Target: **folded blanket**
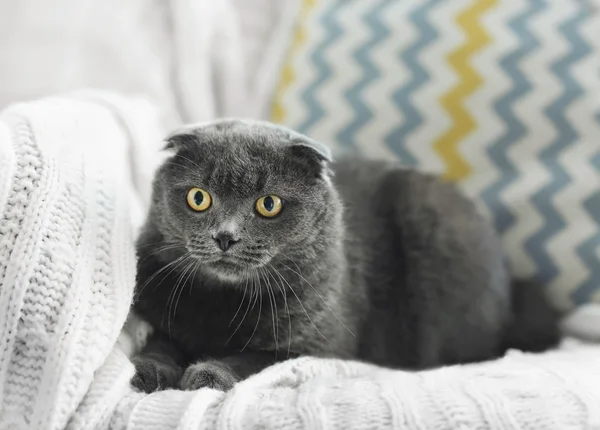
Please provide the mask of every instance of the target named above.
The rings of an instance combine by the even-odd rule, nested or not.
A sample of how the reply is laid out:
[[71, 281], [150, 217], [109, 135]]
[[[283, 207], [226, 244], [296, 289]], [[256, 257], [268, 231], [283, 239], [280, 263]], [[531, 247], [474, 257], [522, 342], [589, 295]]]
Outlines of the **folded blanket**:
[[[135, 272], [133, 229], [143, 218], [144, 191], [148, 195], [152, 172], [143, 149], [153, 154], [150, 145], [162, 132], [158, 132], [154, 109], [143, 102], [126, 101], [111, 95], [82, 93], [69, 98], [58, 98], [14, 106], [4, 111], [0, 118], [0, 429], [62, 429], [75, 419], [83, 423], [107, 407], [98, 400], [128, 386], [128, 376], [123, 376], [121, 386], [103, 376], [112, 364], [111, 352], [127, 315], [131, 301]], [[106, 386], [98, 391], [96, 381]]]
[[181, 429], [364, 429], [368, 428], [413, 429], [569, 429], [600, 428], [600, 347], [567, 343], [559, 350], [537, 355], [512, 353], [500, 360], [474, 365], [449, 367], [425, 372], [402, 372], [354, 362], [303, 358], [278, 364], [241, 383], [228, 393], [205, 389], [194, 392], [166, 391], [148, 395], [135, 392], [128, 383], [134, 370], [127, 357], [141, 345], [148, 327], [131, 315], [122, 331], [132, 296], [135, 267], [133, 240], [147, 201], [149, 181], [157, 161], [155, 148], [161, 131], [152, 110], [147, 105], [110, 95], [89, 93], [67, 98], [56, 98], [10, 107], [0, 117], [0, 429]]

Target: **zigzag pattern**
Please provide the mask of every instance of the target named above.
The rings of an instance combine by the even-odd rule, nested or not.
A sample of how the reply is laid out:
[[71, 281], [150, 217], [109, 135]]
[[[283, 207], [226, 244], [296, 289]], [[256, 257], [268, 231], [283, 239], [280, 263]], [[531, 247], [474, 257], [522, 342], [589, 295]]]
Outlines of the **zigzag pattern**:
[[[569, 48], [557, 29], [566, 16], [570, 16], [574, 8], [558, 3], [549, 4], [545, 2], [545, 7], [542, 13], [535, 15], [529, 22], [527, 30], [535, 35], [540, 44], [532, 53], [520, 61], [519, 69], [527, 78], [532, 87], [527, 94], [513, 105], [512, 110], [527, 132], [506, 150], [506, 157], [516, 171], [516, 181], [504, 189], [499, 197], [502, 203], [508, 207], [514, 221], [501, 235], [508, 253], [508, 257], [515, 274], [521, 277], [531, 278], [537, 271], [536, 262], [524, 246], [524, 240], [540, 229], [544, 222], [543, 214], [540, 214], [530, 200], [531, 196], [547, 182], [550, 174], [537, 156], [554, 139], [555, 133], [543, 109], [557, 98], [563, 89], [550, 69], [550, 65], [558, 59]], [[552, 295], [554, 302], [564, 308], [570, 306], [570, 292], [559, 291], [554, 284], [548, 286], [548, 293]], [[575, 244], [569, 242], [571, 252], [560, 254], [567, 267], [567, 260], [573, 261]], [[489, 142], [494, 142], [500, 139], [506, 129], [507, 124], [498, 121], [502, 126], [501, 133], [494, 136]], [[519, 12], [530, 6], [528, 2], [522, 2]], [[510, 32], [505, 35], [515, 39], [514, 32], [509, 28], [505, 27]], [[560, 275], [566, 276], [572, 269], [572, 265]], [[564, 237], [558, 240], [566, 245], [569, 241]], [[496, 182], [499, 175], [491, 175]], [[584, 214], [582, 208], [576, 215]], [[497, 100], [501, 97], [497, 95], [492, 100]], [[585, 110], [582, 105], [574, 106]], [[585, 270], [580, 263], [579, 269]], [[557, 283], [562, 280], [556, 277]], [[488, 187], [492, 182], [487, 182]], [[509, 21], [512, 17], [504, 20]]]
[[371, 111], [363, 101], [363, 91], [380, 76], [378, 69], [373, 65], [373, 61], [370, 57], [370, 52], [390, 34], [390, 30], [386, 27], [380, 19], [380, 17], [385, 10], [394, 0], [384, 0], [377, 2], [373, 2], [374, 6], [365, 16], [365, 21], [372, 32], [372, 37], [369, 39], [352, 54], [354, 58], [363, 71], [363, 77], [344, 93], [345, 98], [354, 110], [354, 117], [352, 121], [338, 133], [336, 137], [342, 144], [351, 149], [356, 149], [355, 137], [359, 130], [371, 119], [373, 115]]
[[[411, 152], [417, 160], [418, 166], [422, 166], [432, 173], [442, 173], [445, 168], [444, 162], [434, 148], [432, 144], [444, 129], [449, 128], [451, 124], [451, 119], [439, 102], [441, 97], [455, 84], [456, 76], [447, 61], [448, 55], [464, 42], [464, 34], [456, 24], [455, 17], [474, 0], [456, 0], [454, 1], [442, 1], [434, 8], [430, 9], [427, 18], [428, 22], [444, 37], [438, 37], [435, 42], [429, 45], [426, 50], [421, 51], [418, 56], [420, 64], [427, 70], [429, 77], [429, 82], [414, 93], [412, 99], [414, 107], [418, 110], [423, 119], [421, 126], [415, 128], [411, 134], [407, 136], [403, 144], [406, 150]], [[401, 76], [407, 75], [406, 67], [401, 65]], [[413, 7], [420, 5], [419, 1], [412, 0]], [[399, 83], [405, 82], [405, 78], [395, 81]]]
[[597, 127], [591, 114], [600, 107], [594, 99], [600, 92], [600, 76], [591, 72], [600, 62], [590, 55], [600, 55], [600, 13], [584, 2], [549, 2], [542, 0], [513, 3], [508, 0], [376, 0], [369, 2], [341, 0], [304, 0], [316, 4], [315, 12], [304, 16], [306, 33], [301, 49], [292, 48], [290, 70], [284, 71], [273, 117], [344, 152], [366, 152], [369, 157], [397, 157], [403, 164], [438, 173], [446, 167], [448, 179], [457, 180], [465, 191], [481, 198], [508, 250], [519, 276], [536, 275], [547, 287], [557, 306], [564, 307], [600, 298], [600, 187], [590, 182], [595, 168], [600, 173], [600, 155], [592, 145], [600, 139], [600, 117]]
[[295, 70], [291, 62], [300, 47], [306, 40], [305, 31], [302, 25], [310, 10], [315, 6], [316, 0], [302, 0], [300, 11], [300, 23], [294, 36], [290, 50], [289, 57], [286, 62], [281, 73], [281, 77], [276, 92], [277, 96], [273, 100], [271, 116], [274, 122], [279, 123], [283, 122], [287, 115], [285, 105], [281, 99], [290, 86], [294, 81], [296, 77]]
[[475, 3], [457, 17], [457, 22], [467, 37], [467, 43], [451, 54], [448, 59], [460, 79], [459, 84], [442, 98], [441, 103], [449, 114], [453, 121], [452, 127], [434, 143], [434, 147], [446, 164], [446, 171], [444, 175], [447, 179], [456, 181], [464, 178], [469, 175], [471, 169], [458, 151], [458, 146], [463, 138], [476, 128], [471, 114], [463, 107], [463, 101], [481, 85], [481, 78], [469, 64], [470, 57], [490, 42], [489, 36], [478, 23], [481, 16], [495, 4], [497, 0], [482, 0]]
[[321, 43], [316, 47], [311, 57], [312, 62], [317, 70], [317, 75], [314, 81], [306, 88], [301, 97], [307, 107], [308, 115], [304, 122], [297, 126], [299, 131], [306, 134], [310, 134], [311, 128], [324, 117], [326, 113], [319, 102], [317, 98], [318, 91], [322, 85], [332, 77], [332, 70], [326, 59], [326, 53], [329, 47], [335, 44], [338, 39], [342, 37], [343, 31], [337, 20], [337, 13], [343, 5], [342, 1], [332, 2], [331, 6], [326, 10], [322, 17], [321, 23], [326, 30], [326, 32]]
[[[585, 241], [576, 249], [578, 255], [590, 270], [590, 274], [586, 281], [579, 286], [572, 295], [573, 300], [576, 305], [582, 304], [590, 301], [593, 294], [598, 293], [598, 287], [600, 284], [600, 260], [597, 253], [600, 253], [600, 190], [591, 196], [582, 203], [584, 207], [597, 226], [596, 234]], [[600, 151], [592, 160], [592, 164], [596, 169], [600, 179]], [[597, 120], [600, 124], [600, 113]]]
[[[369, 57], [375, 67], [379, 72], [380, 77], [369, 85], [368, 89], [362, 93], [363, 101], [369, 108], [373, 116], [354, 136], [358, 152], [368, 152], [377, 153], [381, 157], [387, 159], [397, 159], [398, 155], [385, 143], [385, 137], [389, 134], [390, 124], [400, 124], [404, 119], [391, 96], [397, 89], [399, 85], [398, 80], [405, 82], [409, 77], [406, 68], [397, 60], [397, 55], [413, 43], [418, 36], [418, 28], [412, 25], [403, 27], [403, 37], [390, 37], [397, 25], [397, 16], [407, 16], [415, 7], [413, 1], [392, 1], [379, 18], [390, 34], [370, 52]], [[344, 88], [348, 88], [361, 78], [355, 75], [353, 82]], [[370, 30], [365, 24], [362, 28], [363, 35]], [[339, 123], [338, 130], [342, 129], [344, 124]], [[372, 7], [372, 3], [364, 2], [367, 6]], [[390, 76], [394, 76], [398, 79], [387, 79]], [[367, 39], [368, 34], [363, 36], [363, 40]], [[363, 10], [363, 14], [368, 11]]]
[[442, 0], [431, 0], [424, 2], [409, 15], [410, 21], [416, 25], [419, 30], [419, 38], [408, 48], [399, 54], [400, 58], [409, 69], [412, 77], [391, 96], [404, 117], [404, 121], [390, 133], [386, 136], [385, 141], [395, 152], [404, 164], [412, 166], [417, 165], [417, 160], [404, 146], [405, 139], [423, 123], [422, 116], [412, 103], [412, 95], [429, 81], [429, 74], [419, 61], [418, 55], [437, 39], [438, 33], [428, 20], [428, 15], [431, 9], [436, 7]]
[[518, 174], [516, 169], [508, 157], [508, 149], [526, 134], [526, 130], [523, 124], [514, 113], [513, 106], [533, 88], [519, 67], [519, 63], [538, 48], [541, 44], [528, 29], [528, 24], [532, 18], [543, 11], [544, 5], [544, 0], [532, 0], [525, 11], [510, 21], [508, 25], [518, 37], [521, 43], [517, 49], [499, 61], [499, 65], [512, 80], [514, 84], [511, 90], [494, 103], [494, 109], [506, 125], [506, 133], [489, 147], [488, 152], [491, 161], [498, 169], [500, 176], [498, 180], [482, 192], [481, 197], [489, 207], [494, 219], [496, 229], [501, 235], [515, 222], [514, 217], [509, 208], [505, 206], [501, 199], [503, 191], [509, 187], [517, 180]]
[[[465, 107], [471, 114], [476, 125], [476, 129], [463, 139], [460, 145], [460, 152], [472, 168], [472, 174], [460, 182], [463, 189], [469, 196], [479, 196], [481, 192], [497, 180], [496, 169], [490, 160], [486, 151], [489, 143], [494, 141], [505, 132], [505, 125], [498, 117], [491, 101], [497, 100], [511, 88], [513, 83], [501, 68], [497, 66], [500, 60], [520, 44], [506, 24], [518, 12], [528, 6], [524, 3], [517, 9], [512, 5], [499, 1], [492, 11], [482, 17], [481, 24], [486, 30], [492, 42], [474, 56], [471, 60], [471, 65], [482, 78], [482, 85], [466, 100]], [[488, 208], [481, 204], [482, 211], [491, 218]], [[512, 246], [513, 253], [516, 247]], [[506, 246], [511, 245], [505, 242]]]
[[590, 53], [592, 49], [578, 33], [578, 28], [589, 16], [585, 10], [580, 10], [578, 14], [568, 19], [564, 24], [559, 27], [560, 32], [570, 44], [571, 50], [562, 58], [552, 64], [551, 69], [563, 85], [563, 92], [559, 98], [549, 106], [545, 111], [557, 131], [557, 137], [550, 145], [540, 153], [540, 159], [552, 174], [552, 181], [533, 195], [532, 202], [545, 219], [545, 225], [530, 238], [525, 241], [525, 247], [533, 257], [537, 265], [537, 278], [542, 282], [546, 283], [556, 276], [558, 270], [547, 250], [546, 245], [553, 235], [565, 226], [565, 221], [552, 203], [553, 197], [570, 183], [571, 179], [558, 160], [559, 154], [571, 145], [575, 143], [579, 135], [566, 116], [566, 110], [575, 100], [583, 94], [581, 86], [570, 74], [570, 67]]

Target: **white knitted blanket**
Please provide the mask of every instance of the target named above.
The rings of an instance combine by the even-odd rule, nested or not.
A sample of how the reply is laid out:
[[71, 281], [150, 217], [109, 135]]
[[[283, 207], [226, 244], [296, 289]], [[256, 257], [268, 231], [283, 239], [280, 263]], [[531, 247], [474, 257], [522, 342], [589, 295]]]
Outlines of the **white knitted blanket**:
[[107, 95], [89, 95], [50, 99], [12, 107], [0, 114], [0, 429], [253, 429], [502, 429], [600, 429], [600, 347], [569, 342], [559, 350], [540, 355], [512, 354], [494, 362], [415, 373], [388, 370], [358, 363], [304, 358], [279, 364], [239, 384], [229, 394], [206, 389], [195, 392], [166, 391], [148, 395], [134, 392], [128, 382], [134, 371], [127, 357], [144, 336], [144, 326], [133, 318], [119, 337], [130, 303], [134, 280], [133, 234], [141, 219], [154, 163], [154, 144], [162, 132], [149, 106]]

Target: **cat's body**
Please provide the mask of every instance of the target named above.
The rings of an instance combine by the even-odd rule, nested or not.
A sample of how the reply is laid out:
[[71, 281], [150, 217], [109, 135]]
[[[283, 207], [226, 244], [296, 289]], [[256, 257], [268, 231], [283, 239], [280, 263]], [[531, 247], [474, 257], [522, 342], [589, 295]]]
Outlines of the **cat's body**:
[[[472, 203], [450, 186], [430, 177], [386, 163], [352, 159], [326, 166], [326, 155], [304, 137], [262, 124], [225, 122], [183, 134], [185, 138], [171, 143], [177, 154], [156, 181], [154, 207], [138, 243], [139, 265], [136, 311], [153, 325], [157, 333], [144, 354], [136, 359], [137, 374], [135, 384], [146, 391], [177, 385], [187, 389], [208, 386], [228, 389], [234, 382], [288, 356], [311, 355], [357, 359], [388, 366], [414, 369], [490, 358], [500, 353], [512, 318], [510, 283], [498, 240]], [[171, 193], [169, 181], [182, 182], [182, 187], [207, 187], [214, 193], [215, 219], [174, 209], [179, 191]], [[227, 259], [225, 251], [205, 251], [216, 244], [201, 238], [213, 234], [224, 225], [235, 229], [235, 258], [250, 265], [241, 270]], [[262, 195], [279, 193], [289, 201], [279, 217], [264, 220], [252, 212], [252, 203]], [[198, 257], [187, 264], [182, 256], [191, 251], [180, 244], [191, 242]], [[189, 231], [202, 223], [206, 231], [191, 240]], [[209, 153], [193, 148], [213, 145]], [[185, 366], [189, 369], [178, 384]]]

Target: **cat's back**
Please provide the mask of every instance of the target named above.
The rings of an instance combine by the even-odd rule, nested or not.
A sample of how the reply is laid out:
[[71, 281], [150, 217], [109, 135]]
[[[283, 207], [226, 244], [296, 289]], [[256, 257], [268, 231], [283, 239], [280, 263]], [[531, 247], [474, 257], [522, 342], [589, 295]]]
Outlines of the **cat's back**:
[[[397, 163], [371, 160], [343, 159], [333, 164], [334, 182], [344, 206], [344, 218], [346, 225], [347, 241], [359, 243], [363, 255], [350, 257], [384, 261], [393, 256], [396, 265], [401, 254], [435, 246], [440, 247], [436, 251], [442, 252], [457, 266], [461, 266], [465, 260], [468, 265], [477, 258], [481, 264], [487, 264], [495, 269], [500, 264], [504, 264], [501, 244], [490, 223], [479, 212], [474, 201], [467, 197], [453, 184], [443, 181], [437, 176], [400, 167]], [[428, 259], [429, 255], [423, 255], [422, 259]], [[465, 257], [461, 261], [457, 256]]]
[[388, 252], [390, 243], [386, 234], [390, 230], [387, 226], [390, 215], [390, 192], [385, 185], [388, 176], [398, 170], [397, 165], [381, 161], [347, 158], [336, 161], [331, 167], [334, 173], [333, 178], [334, 184], [340, 196], [343, 206], [345, 230], [345, 248], [351, 267], [355, 269], [357, 274], [368, 271], [371, 266], [372, 260], [377, 258], [378, 254]]
[[344, 218], [346, 225], [346, 231], [351, 235], [364, 233], [368, 237], [373, 237], [374, 231], [371, 231], [371, 227], [379, 229], [383, 218], [387, 217], [387, 209], [389, 198], [385, 185], [386, 178], [400, 168], [394, 163], [382, 161], [348, 158], [344, 158], [333, 163], [331, 167], [334, 173], [333, 181], [343, 203], [344, 211]]
[[[344, 205], [346, 225], [350, 231], [363, 230], [365, 226], [374, 225], [385, 229], [388, 218], [393, 217], [395, 226], [399, 221], [414, 222], [414, 218], [423, 223], [421, 227], [428, 229], [435, 228], [423, 215], [442, 216], [448, 221], [444, 224], [453, 223], [469, 224], [472, 229], [474, 221], [485, 232], [491, 232], [489, 224], [479, 213], [474, 202], [460, 192], [454, 184], [444, 182], [437, 176], [402, 167], [398, 163], [354, 158], [343, 158], [331, 165], [334, 172], [334, 183]], [[361, 225], [360, 229], [353, 228]]]
[[[346, 252], [350, 269], [350, 284], [356, 289], [364, 289], [369, 297], [370, 309], [362, 335], [360, 358], [391, 366], [426, 367], [444, 362], [463, 362], [491, 356], [497, 348], [500, 332], [507, 316], [508, 300], [507, 278], [500, 244], [490, 225], [478, 212], [476, 206], [453, 185], [442, 181], [434, 176], [400, 168], [397, 164], [378, 161], [343, 159], [333, 165], [335, 184], [344, 205], [344, 220], [346, 224]], [[406, 321], [412, 321], [410, 328]]]
[[390, 172], [399, 168], [396, 164], [384, 161], [353, 158], [343, 158], [331, 164], [334, 175], [334, 182], [344, 202], [352, 202], [358, 198], [362, 197], [362, 193], [372, 191], [377, 188], [385, 176]]

